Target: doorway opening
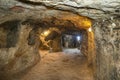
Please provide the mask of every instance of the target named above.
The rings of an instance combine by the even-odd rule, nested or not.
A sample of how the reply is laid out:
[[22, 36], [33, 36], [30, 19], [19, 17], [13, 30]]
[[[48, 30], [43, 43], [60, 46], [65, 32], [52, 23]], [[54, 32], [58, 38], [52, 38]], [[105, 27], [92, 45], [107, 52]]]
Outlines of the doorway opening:
[[80, 54], [81, 41], [82, 39], [81, 31], [77, 30], [79, 31], [75, 30], [69, 30], [65, 31], [62, 35], [61, 40], [62, 47], [62, 51], [66, 53], [76, 53]]

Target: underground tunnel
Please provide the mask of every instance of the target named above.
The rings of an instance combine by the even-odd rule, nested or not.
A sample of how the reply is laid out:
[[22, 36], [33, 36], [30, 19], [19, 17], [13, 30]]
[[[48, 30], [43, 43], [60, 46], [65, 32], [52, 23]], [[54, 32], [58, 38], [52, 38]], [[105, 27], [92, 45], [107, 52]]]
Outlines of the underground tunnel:
[[[14, 74], [11, 76], [14, 76], [17, 72], [21, 72], [23, 70], [36, 64], [36, 63], [44, 61], [44, 59], [43, 57], [49, 56], [48, 58], [52, 56], [53, 55], [54, 59], [56, 59], [54, 56], [58, 56], [62, 63], [66, 64], [66, 66], [62, 64], [60, 65], [64, 66], [63, 69], [67, 66], [71, 66], [70, 64], [69, 57], [72, 61], [72, 57], [77, 57], [78, 55], [78, 60], [81, 56], [79, 55], [82, 54], [83, 54], [85, 59], [85, 64], [80, 64], [86, 66], [87, 63], [89, 65], [93, 63], [92, 60], [92, 56], [88, 55], [90, 46], [91, 47], [94, 48], [95, 44], [94, 46], [94, 38], [90, 38], [91, 39], [93, 40], [93, 42], [89, 42], [89, 38], [91, 33], [92, 31], [88, 29], [90, 29], [92, 24], [91, 20], [86, 17], [84, 17], [73, 14], [66, 12], [62, 12], [61, 11], [62, 15], [52, 16], [51, 15], [46, 17], [42, 19], [27, 19], [24, 21], [19, 20], [15, 20], [7, 21], [1, 24], [1, 33], [4, 35], [1, 35], [1, 40], [5, 42], [1, 42], [1, 48], [6, 48], [9, 50], [4, 53], [4, 55], [6, 55], [11, 56], [7, 63], [3, 65], [2, 69], [3, 69], [4, 74]], [[66, 49], [62, 46], [62, 42], [63, 42], [62, 38], [65, 34], [66, 36], [63, 38], [67, 38], [68, 39], [64, 41], [64, 45], [67, 44], [67, 43], [69, 44], [65, 46], [70, 48]], [[82, 41], [76, 41], [81, 39], [79, 39], [79, 35], [82, 35]], [[81, 21], [79, 22], [75, 21], [75, 19], [79, 19]], [[66, 53], [69, 53], [72, 52], [72, 54], [66, 55]], [[44, 73], [44, 75], [48, 76], [46, 71], [46, 73]], [[67, 16], [63, 18], [63, 14]], [[64, 56], [68, 56], [68, 58], [64, 58]], [[51, 77], [52, 78], [47, 77], [49, 78], [48, 79], [55, 79]], [[75, 42], [70, 42], [68, 43], [68, 41], [73, 41]], [[95, 53], [89, 52], [93, 55]], [[69, 39], [72, 35], [73, 38]], [[69, 64], [68, 65], [65, 63], [69, 62]], [[45, 64], [47, 63], [43, 63], [43, 67]], [[51, 66], [49, 64], [48, 66], [49, 68]], [[66, 76], [65, 76], [65, 78], [70, 78]], [[43, 78], [43, 80], [44, 80], [48, 78]], [[69, 17], [74, 17], [74, 19]], [[69, 61], [65, 62], [63, 62], [67, 60]], [[72, 34], [69, 37], [68, 35]], [[80, 48], [80, 43], [81, 42], [81, 46]], [[39, 62], [39, 58], [41, 58], [40, 60]], [[88, 73], [90, 72], [86, 72], [86, 74]], [[57, 63], [58, 60], [56, 60], [56, 61]], [[90, 45], [91, 43], [92, 45], [92, 46]], [[61, 54], [59, 53], [60, 51], [61, 53]], [[63, 58], [61, 57], [62, 55], [63, 57]], [[3, 58], [3, 59], [7, 60], [4, 58]], [[61, 64], [58, 62], [59, 64], [57, 65]], [[55, 68], [53, 67], [51, 67], [51, 68]], [[92, 72], [89, 73], [92, 74]], [[77, 53], [76, 55], [74, 54]], [[84, 58], [83, 61], [84, 63]], [[57, 75], [52, 75], [55, 76]], [[47, 53], [48, 51], [48, 55]], [[18, 64], [19, 62], [19, 66]], [[22, 70], [21, 68], [22, 66]]]
[[120, 21], [119, 8], [120, 4], [119, 0], [93, 1], [94, 0], [85, 1], [87, 0], [80, 1], [82, 0], [64, 0], [66, 1], [60, 0], [23, 0], [0, 0], [0, 80], [119, 80], [120, 78], [120, 61], [119, 63], [120, 57]]

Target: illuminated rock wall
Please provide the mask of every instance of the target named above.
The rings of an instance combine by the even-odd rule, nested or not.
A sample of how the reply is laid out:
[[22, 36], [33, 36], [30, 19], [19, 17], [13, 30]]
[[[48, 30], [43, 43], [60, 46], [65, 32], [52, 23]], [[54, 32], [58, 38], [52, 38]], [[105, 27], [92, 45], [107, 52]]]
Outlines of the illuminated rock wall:
[[82, 32], [82, 36], [81, 49], [81, 53], [85, 55], [87, 58], [88, 62], [88, 66], [94, 67], [93, 68], [94, 72], [95, 70], [96, 61], [95, 63], [96, 57], [96, 53], [95, 42], [93, 29], [92, 31], [88, 31], [88, 29], [83, 31]]

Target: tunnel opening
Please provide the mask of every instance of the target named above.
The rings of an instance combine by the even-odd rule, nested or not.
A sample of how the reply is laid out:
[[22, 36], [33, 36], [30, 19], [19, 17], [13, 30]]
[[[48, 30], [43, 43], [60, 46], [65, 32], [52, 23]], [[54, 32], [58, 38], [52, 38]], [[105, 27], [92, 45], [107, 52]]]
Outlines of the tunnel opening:
[[[36, 23], [31, 23], [38, 27], [39, 28], [35, 30], [38, 30], [40, 42], [41, 43], [39, 47], [40, 47], [41, 63], [37, 64], [42, 66], [41, 67], [39, 70], [43, 69], [42, 70], [42, 75], [47, 77], [45, 78], [41, 76], [41, 78], [46, 79], [57, 79], [52, 77], [53, 76], [56, 76], [53, 74], [55, 69], [58, 70], [55, 74], [58, 74], [59, 71], [58, 68], [61, 68], [60, 71], [61, 72], [62, 67], [60, 66], [63, 66], [63, 70], [64, 69], [69, 66], [70, 66], [69, 70], [70, 69], [75, 70], [72, 67], [74, 67], [70, 64], [75, 63], [74, 66], [77, 64], [85, 66], [85, 68], [89, 71], [87, 72], [85, 71], [86, 78], [83, 79], [89, 78], [87, 76], [92, 79], [93, 79], [94, 72], [95, 68], [95, 51], [94, 38], [94, 34], [92, 30], [92, 27], [88, 24], [92, 24], [90, 23], [83, 19], [83, 21], [85, 25], [89, 25], [89, 27], [83, 27], [81, 23], [81, 28], [79, 28], [71, 21], [66, 20], [61, 21], [61, 19], [53, 18], [52, 19], [52, 20], [48, 21], [50, 20], [39, 22], [39, 20], [35, 20], [31, 21]], [[66, 49], [64, 47], [61, 38], [62, 40], [63, 35], [69, 35], [67, 34], [71, 34], [75, 39], [79, 41], [80, 40], [79, 36], [81, 36], [81, 43], [77, 42], [76, 41], [76, 46], [74, 42], [72, 47], [71, 45], [70, 48], [77, 48], [77, 53], [79, 54], [66, 54], [67, 53], [74, 53], [75, 50], [75, 53], [76, 53], [76, 49], [74, 49], [71, 51], [67, 50], [66, 52], [62, 49]], [[50, 70], [51, 76], [50, 74], [51, 78], [50, 76], [49, 78], [47, 72], [44, 72], [47, 68], [49, 72]], [[75, 75], [78, 69], [81, 73], [80, 67], [76, 67], [78, 68], [75, 71]], [[70, 76], [64, 76], [64, 78], [70, 78]], [[45, 68], [43, 68], [42, 65], [45, 66], [47, 67]], [[79, 61], [81, 61], [82, 64], [79, 64]], [[58, 80], [59, 76], [56, 75], [57, 77]], [[60, 65], [56, 67], [55, 66], [55, 65]], [[84, 71], [86, 69], [83, 69], [83, 73]], [[61, 73], [63, 74], [67, 72], [65, 72]], [[80, 79], [80, 77], [76, 77], [79, 79]], [[64, 70], [66, 71], [68, 69]], [[68, 72], [67, 75], [69, 75]], [[69, 63], [68, 65], [66, 64]], [[79, 74], [81, 74], [80, 72]], [[45, 27], [42, 27], [43, 26]], [[69, 46], [68, 47], [69, 49]], [[81, 68], [82, 70], [82, 67]], [[33, 70], [34, 72], [34, 69]]]
[[81, 45], [82, 35], [81, 34], [82, 30], [66, 30], [66, 31], [62, 33], [61, 40], [61, 45], [62, 43], [61, 47], [62, 45], [62, 51], [68, 53], [78, 53], [79, 54], [80, 53], [80, 49]]
[[62, 35], [62, 40], [61, 38], [62, 43], [62, 47], [65, 48], [79, 48], [80, 46], [81, 41], [82, 37], [82, 34], [81, 36], [80, 31], [69, 31], [71, 30], [64, 32]]

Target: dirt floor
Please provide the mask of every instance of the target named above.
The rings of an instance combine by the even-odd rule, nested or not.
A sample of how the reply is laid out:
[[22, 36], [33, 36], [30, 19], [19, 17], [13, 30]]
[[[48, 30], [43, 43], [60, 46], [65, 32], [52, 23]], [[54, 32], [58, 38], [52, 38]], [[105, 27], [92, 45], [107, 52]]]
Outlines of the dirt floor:
[[21, 80], [93, 80], [92, 70], [87, 66], [87, 61], [85, 57], [81, 54], [75, 53], [71, 53], [70, 49], [69, 51], [68, 49], [68, 53], [66, 49], [66, 52], [48, 53], [50, 52], [48, 51], [40, 51], [40, 54], [42, 58], [40, 62], [36, 65], [25, 75], [24, 76]]

